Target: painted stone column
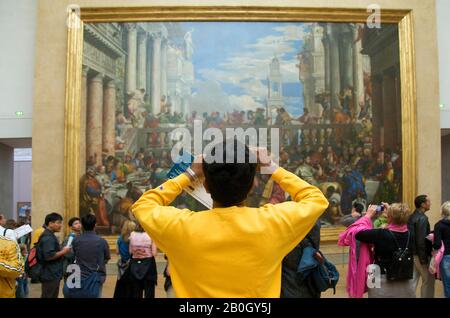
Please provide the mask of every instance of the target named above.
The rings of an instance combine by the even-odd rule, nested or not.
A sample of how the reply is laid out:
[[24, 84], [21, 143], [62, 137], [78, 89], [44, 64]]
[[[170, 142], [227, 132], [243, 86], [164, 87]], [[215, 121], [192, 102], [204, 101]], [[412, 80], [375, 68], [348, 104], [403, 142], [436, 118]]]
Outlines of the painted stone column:
[[330, 50], [329, 33], [329, 29], [330, 27], [328, 23], [324, 24], [323, 25], [323, 37], [322, 42], [324, 50], [324, 84], [325, 92], [330, 92]]
[[383, 121], [384, 123], [384, 145], [386, 148], [395, 149], [397, 137], [396, 134], [396, 123], [397, 123], [395, 114], [396, 102], [396, 88], [393, 69], [390, 69], [385, 71], [383, 75], [382, 90]]
[[161, 44], [161, 95], [163, 95], [167, 97], [167, 42], [165, 39]]
[[88, 81], [87, 76], [89, 69], [87, 66], [83, 66], [82, 71], [81, 94], [80, 115], [81, 119], [80, 128], [80, 177], [85, 174], [86, 170], [86, 136], [87, 114], [87, 107]]
[[333, 108], [339, 106], [339, 100], [337, 94], [339, 94], [341, 89], [340, 74], [340, 63], [338, 41], [337, 41], [335, 33], [333, 29], [335, 27], [330, 26], [329, 38], [330, 54], [330, 84], [331, 104]]
[[372, 77], [372, 97], [373, 95], [372, 104], [372, 113], [373, 119], [372, 117], [373, 129], [373, 142], [377, 151], [384, 146], [384, 121], [383, 98], [382, 100], [383, 92], [382, 88], [383, 86], [382, 81], [384, 80], [381, 76], [373, 74]]
[[104, 88], [103, 109], [103, 116], [102, 137], [103, 149], [106, 153], [108, 155], [114, 156], [115, 152], [115, 120], [116, 98], [116, 88], [114, 80], [109, 80], [106, 84]]
[[342, 68], [341, 77], [341, 88], [343, 89], [353, 85], [353, 66], [352, 68], [353, 60], [353, 31], [349, 32], [346, 27], [341, 26], [343, 29], [341, 33], [340, 42], [342, 56], [341, 57]]
[[[354, 103], [356, 112], [355, 112], [358, 117], [361, 110], [361, 107], [364, 103], [364, 89], [363, 58], [361, 53], [362, 47], [361, 39], [360, 39], [353, 43], [353, 70], [354, 92]], [[354, 37], [356, 41], [358, 34], [358, 26], [356, 23], [354, 30]]]
[[146, 63], [146, 103], [151, 103], [151, 99], [152, 73], [152, 58], [153, 44], [151, 38], [149, 34], [147, 34], [147, 42], [146, 40], [147, 45], [146, 52], [147, 52]]
[[126, 88], [128, 92], [134, 92], [136, 89], [136, 73], [137, 39], [137, 32], [135, 24], [127, 24], [128, 34], [127, 40], [128, 42], [127, 70], [126, 84]]
[[161, 37], [159, 34], [155, 34], [151, 37], [153, 38], [152, 47], [152, 67], [151, 80], [152, 78], [151, 85], [151, 97], [152, 113], [155, 115], [159, 113], [161, 108], [160, 102], [161, 84], [161, 73], [160, 75], [161, 69]]
[[137, 88], [140, 89], [146, 89], [146, 70], [147, 48], [147, 34], [145, 33], [140, 33], [138, 39], [138, 59], [137, 63], [138, 81]]
[[86, 155], [88, 161], [98, 166], [102, 163], [102, 141], [103, 109], [103, 74], [98, 74], [89, 81], [89, 88], [87, 111], [87, 133], [86, 144], [87, 151]]

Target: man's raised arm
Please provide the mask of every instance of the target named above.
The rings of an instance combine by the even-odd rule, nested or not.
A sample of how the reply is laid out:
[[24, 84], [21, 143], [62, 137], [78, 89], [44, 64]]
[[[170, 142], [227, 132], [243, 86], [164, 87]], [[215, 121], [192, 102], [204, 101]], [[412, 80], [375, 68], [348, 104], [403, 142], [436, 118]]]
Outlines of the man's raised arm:
[[177, 220], [185, 215], [188, 216], [190, 211], [186, 209], [182, 210], [168, 205], [184, 190], [182, 189], [190, 184], [190, 179], [185, 173], [167, 181], [161, 185], [144, 193], [133, 205], [131, 208], [133, 214], [144, 229], [163, 251], [166, 246], [164, 237], [168, 230], [170, 235], [176, 235], [176, 229], [172, 228], [177, 224]]

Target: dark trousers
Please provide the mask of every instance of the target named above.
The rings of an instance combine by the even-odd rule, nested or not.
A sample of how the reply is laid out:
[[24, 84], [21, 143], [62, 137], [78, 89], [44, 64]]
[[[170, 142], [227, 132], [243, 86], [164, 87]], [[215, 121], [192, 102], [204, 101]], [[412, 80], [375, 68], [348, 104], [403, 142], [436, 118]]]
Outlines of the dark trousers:
[[42, 292], [41, 297], [42, 298], [58, 298], [59, 291], [60, 285], [60, 280], [57, 280], [53, 281], [46, 281], [41, 283]]
[[142, 298], [143, 293], [144, 294], [144, 298], [155, 298], [155, 285], [154, 281], [144, 280], [140, 281], [133, 281], [130, 287], [131, 298]]
[[142, 298], [144, 293], [144, 298], [155, 298], [155, 286], [157, 282], [157, 276], [156, 263], [154, 257], [149, 258], [139, 259], [131, 259], [130, 264], [130, 283], [129, 290], [131, 298]]

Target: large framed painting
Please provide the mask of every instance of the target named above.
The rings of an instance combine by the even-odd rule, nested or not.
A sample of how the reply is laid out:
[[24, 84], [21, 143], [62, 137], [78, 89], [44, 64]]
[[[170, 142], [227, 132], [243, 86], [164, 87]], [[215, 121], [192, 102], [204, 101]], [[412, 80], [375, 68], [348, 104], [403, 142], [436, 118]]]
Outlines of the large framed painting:
[[[355, 209], [365, 209], [369, 203], [405, 201], [411, 202], [415, 192], [415, 91], [411, 12], [398, 10], [381, 11], [379, 24], [369, 24], [372, 13], [364, 9], [325, 9], [233, 7], [149, 7], [145, 8], [86, 8], [70, 10], [68, 20], [68, 60], [66, 106], [65, 184], [67, 216], [94, 213], [98, 219], [98, 230], [105, 235], [118, 233], [123, 222], [130, 218], [129, 207], [145, 191], [163, 182], [172, 163], [171, 150], [180, 137], [175, 131], [180, 127], [192, 130], [194, 121], [200, 119], [203, 129], [213, 127], [224, 131], [228, 128], [278, 128], [278, 143], [279, 164], [320, 188], [331, 204], [321, 218], [323, 239], [334, 239]], [[265, 175], [259, 175], [246, 203], [251, 206], [281, 202], [289, 199], [284, 192]], [[171, 204], [198, 211], [206, 209], [186, 193]]]

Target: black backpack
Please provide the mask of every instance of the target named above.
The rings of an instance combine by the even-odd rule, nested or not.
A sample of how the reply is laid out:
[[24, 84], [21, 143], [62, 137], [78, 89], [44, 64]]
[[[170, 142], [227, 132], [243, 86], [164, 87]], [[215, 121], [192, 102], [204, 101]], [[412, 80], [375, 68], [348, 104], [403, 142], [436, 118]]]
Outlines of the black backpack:
[[389, 230], [397, 246], [397, 250], [393, 253], [391, 265], [386, 269], [386, 274], [387, 280], [392, 281], [405, 280], [412, 279], [413, 277], [414, 262], [413, 255], [409, 247], [410, 236], [410, 232], [408, 230], [408, 237], [407, 242], [405, 248], [401, 248], [398, 243], [398, 242], [393, 233]]
[[39, 283], [41, 274], [43, 268], [43, 264], [41, 255], [40, 242], [42, 235], [41, 236], [38, 241], [30, 250], [27, 257], [25, 264], [25, 271], [29, 278], [30, 276], [31, 282], [32, 284]]

